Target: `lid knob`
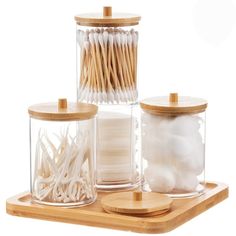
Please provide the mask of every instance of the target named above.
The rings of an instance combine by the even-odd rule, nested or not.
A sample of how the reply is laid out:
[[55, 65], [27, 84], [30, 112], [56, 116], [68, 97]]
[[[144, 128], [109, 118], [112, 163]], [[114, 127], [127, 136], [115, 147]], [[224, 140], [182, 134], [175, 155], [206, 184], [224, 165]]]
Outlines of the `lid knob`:
[[103, 16], [106, 17], [111, 17], [112, 15], [112, 7], [110, 6], [104, 6], [103, 9]]
[[58, 110], [65, 109], [67, 109], [67, 99], [65, 98], [59, 98], [58, 101]]
[[178, 103], [178, 93], [170, 93], [169, 96], [169, 102], [172, 103]]
[[142, 199], [142, 192], [136, 191], [134, 192], [133, 193], [133, 200], [136, 201], [141, 201]]

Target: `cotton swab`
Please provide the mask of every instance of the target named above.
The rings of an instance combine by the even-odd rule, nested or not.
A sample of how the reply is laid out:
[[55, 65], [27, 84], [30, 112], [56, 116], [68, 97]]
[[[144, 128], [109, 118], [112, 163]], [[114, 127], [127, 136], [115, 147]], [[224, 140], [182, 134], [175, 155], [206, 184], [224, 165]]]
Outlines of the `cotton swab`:
[[78, 100], [93, 103], [109, 103], [132, 102], [136, 101], [137, 97], [137, 85], [136, 81], [137, 69], [137, 52], [138, 34], [135, 30], [126, 31], [114, 28], [97, 28], [95, 29], [83, 31], [79, 30], [77, 32], [77, 41], [80, 48], [81, 48], [80, 79], [78, 94]]

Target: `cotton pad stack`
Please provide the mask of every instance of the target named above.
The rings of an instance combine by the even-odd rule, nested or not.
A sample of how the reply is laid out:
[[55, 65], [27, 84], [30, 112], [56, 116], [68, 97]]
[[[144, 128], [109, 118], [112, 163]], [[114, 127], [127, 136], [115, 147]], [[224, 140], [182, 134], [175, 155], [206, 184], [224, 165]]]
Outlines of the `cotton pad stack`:
[[132, 165], [132, 156], [135, 154], [130, 150], [133, 150], [132, 146], [134, 143], [135, 136], [132, 137], [133, 133], [132, 131], [134, 128], [136, 120], [132, 119], [130, 115], [120, 113], [112, 112], [101, 112], [98, 114], [97, 129], [98, 142], [97, 161], [97, 176], [98, 182], [105, 184], [110, 183], [129, 182], [132, 178], [135, 166]]
[[205, 155], [204, 132], [204, 114], [207, 104], [205, 100], [188, 97], [179, 97], [175, 94], [171, 94], [168, 101], [168, 97], [162, 97], [147, 99], [141, 102], [141, 106], [144, 111], [142, 115], [142, 154], [144, 170], [144, 177], [150, 190], [152, 191], [166, 193], [174, 193], [178, 194], [185, 193], [195, 193], [202, 189], [199, 185], [203, 182], [200, 178], [204, 173]]

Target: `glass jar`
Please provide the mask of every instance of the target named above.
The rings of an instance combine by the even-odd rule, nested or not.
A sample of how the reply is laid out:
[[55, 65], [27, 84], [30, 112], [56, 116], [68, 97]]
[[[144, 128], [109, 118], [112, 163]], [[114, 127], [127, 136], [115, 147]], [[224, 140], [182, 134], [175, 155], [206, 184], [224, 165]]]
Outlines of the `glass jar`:
[[101, 13], [87, 14], [82, 14], [75, 16], [76, 23], [77, 59], [77, 95], [78, 101], [99, 104], [103, 104], [112, 103], [110, 104], [132, 103], [137, 101], [137, 59], [138, 37], [138, 33], [135, 27], [139, 22], [140, 16], [132, 14], [116, 13], [112, 14], [112, 7], [104, 7], [103, 12], [103, 16]]
[[137, 67], [138, 33], [136, 27], [139, 23], [140, 19], [139, 15], [119, 13], [112, 13], [112, 7], [103, 7], [103, 13], [86, 14], [82, 14], [75, 16], [76, 24], [77, 58], [77, 100], [80, 102], [87, 102], [99, 105], [97, 132], [97, 145], [96, 176], [96, 185], [98, 189], [109, 190], [135, 187], [139, 179], [137, 155], [136, 149], [138, 145], [136, 141], [137, 133], [137, 115], [135, 109], [138, 97], [137, 86]]
[[95, 127], [95, 116], [97, 112], [97, 108], [95, 105], [79, 103], [67, 103], [66, 99], [59, 99], [59, 103], [48, 103], [33, 105], [28, 110], [30, 117], [30, 146], [31, 168], [31, 193], [33, 202], [50, 205], [59, 206], [77, 206], [89, 204], [95, 201], [96, 197], [94, 170], [94, 160], [96, 152]]
[[138, 130], [138, 104], [131, 104], [129, 105], [100, 105], [97, 120], [97, 137], [96, 182], [97, 189], [110, 191], [118, 189], [136, 188], [140, 181], [140, 165], [139, 147]]
[[168, 194], [174, 197], [187, 197], [194, 196], [203, 192], [205, 181], [205, 111], [208, 103], [203, 99], [190, 97], [178, 97], [178, 94], [174, 93], [167, 97], [156, 97], [143, 100], [140, 104], [143, 111], [142, 114], [142, 168], [143, 178], [142, 189], [145, 191], [150, 191]]

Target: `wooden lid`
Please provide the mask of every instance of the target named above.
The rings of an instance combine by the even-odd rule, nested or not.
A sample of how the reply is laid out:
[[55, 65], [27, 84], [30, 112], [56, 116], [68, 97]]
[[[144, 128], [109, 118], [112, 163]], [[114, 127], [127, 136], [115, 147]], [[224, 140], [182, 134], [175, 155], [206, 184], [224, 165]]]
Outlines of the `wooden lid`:
[[184, 96], [180, 96], [179, 97], [177, 93], [171, 93], [168, 98], [168, 96], [155, 97], [142, 100], [140, 103], [141, 108], [145, 111], [152, 114], [165, 115], [175, 115], [188, 114], [204, 112], [206, 110], [207, 106], [207, 101], [203, 99], [199, 98]]
[[67, 99], [58, 99], [58, 103], [45, 103], [33, 105], [28, 108], [28, 112], [30, 116], [31, 117], [36, 119], [52, 121], [64, 121], [83, 120], [90, 119], [96, 115], [98, 109], [96, 105], [81, 103], [67, 103]]
[[126, 214], [133, 215], [141, 215], [145, 216], [152, 215], [156, 215], [162, 213], [163, 213], [169, 210], [173, 201], [171, 198], [163, 194], [151, 192], [118, 192], [120, 193], [115, 193], [107, 195], [106, 196], [102, 198], [101, 203], [105, 211], [112, 213]]
[[135, 25], [139, 24], [139, 22], [141, 18], [139, 15], [122, 13], [112, 13], [112, 7], [104, 7], [103, 9], [103, 13], [94, 13], [80, 14], [75, 16], [75, 21], [76, 19], [77, 24], [84, 26], [100, 26], [111, 27], [128, 26]]

